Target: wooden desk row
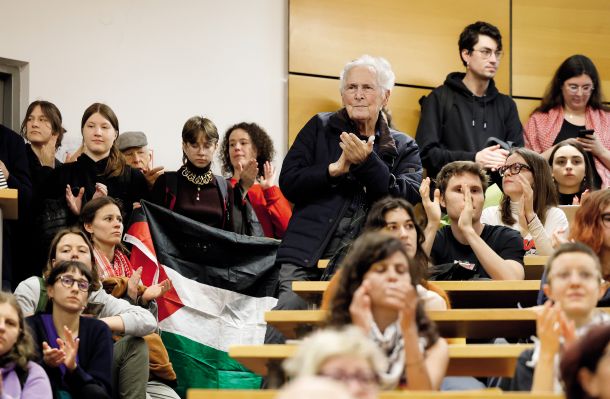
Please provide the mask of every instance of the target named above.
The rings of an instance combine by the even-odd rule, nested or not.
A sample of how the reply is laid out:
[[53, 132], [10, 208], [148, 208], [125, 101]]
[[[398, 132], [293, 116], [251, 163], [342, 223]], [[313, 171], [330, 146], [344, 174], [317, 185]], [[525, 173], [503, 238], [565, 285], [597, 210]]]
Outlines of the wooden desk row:
[[[428, 315], [437, 325], [440, 335], [446, 338], [452, 338], [465, 337], [473, 339], [490, 339], [501, 337], [513, 339], [528, 338], [535, 334], [535, 328], [536, 314], [530, 309], [453, 309], [444, 311], [428, 311]], [[279, 330], [288, 338], [298, 338], [303, 336], [308, 332], [323, 325], [327, 316], [327, 312], [323, 310], [278, 310], [265, 312], [265, 321]], [[603, 309], [610, 313], [610, 308]]]
[[[540, 280], [481, 280], [477, 281], [439, 281], [433, 282], [448, 293], [453, 309], [467, 308], [503, 308], [530, 307], [535, 305], [540, 286]], [[294, 281], [292, 285], [293, 291], [311, 303], [319, 303], [321, 297], [329, 283], [325, 281]]]
[[[525, 277], [526, 280], [540, 280], [542, 276], [547, 259], [548, 261], [548, 256], [529, 255], [524, 257], [524, 261]], [[319, 259], [317, 266], [322, 269], [326, 268], [329, 262], [329, 259]]]
[[[389, 391], [381, 392], [378, 397], [380, 399], [563, 399], [564, 396], [559, 394], [532, 394], [528, 392], [505, 392], [495, 389], [475, 391], [462, 391], [458, 392], [454, 391], [441, 392], [435, 391]], [[275, 398], [279, 391], [270, 389], [268, 390], [224, 390], [202, 389], [190, 389], [187, 393], [187, 399], [271, 399]]]
[[[524, 350], [532, 348], [533, 344], [454, 344], [449, 346], [449, 355], [450, 359], [447, 372], [447, 376], [478, 376], [482, 377], [497, 376], [509, 377], [513, 375], [517, 358]], [[297, 346], [290, 344], [283, 345], [270, 344], [266, 345], [238, 345], [229, 347], [229, 356], [241, 363], [246, 367], [257, 374], [264, 375], [281, 373], [281, 362], [295, 354]]]

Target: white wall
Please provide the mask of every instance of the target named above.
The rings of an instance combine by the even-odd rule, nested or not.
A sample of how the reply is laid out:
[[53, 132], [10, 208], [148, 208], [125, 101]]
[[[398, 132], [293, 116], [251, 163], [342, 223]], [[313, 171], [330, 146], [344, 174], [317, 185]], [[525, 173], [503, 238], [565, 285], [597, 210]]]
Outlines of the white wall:
[[287, 0], [182, 0], [174, 1], [152, 0], [52, 0], [0, 0], [0, 57], [29, 62], [29, 101], [44, 99], [55, 103], [61, 110], [68, 133], [65, 138], [73, 145], [80, 139], [80, 119], [85, 108], [94, 102], [104, 102], [111, 106], [118, 116], [121, 131], [141, 130], [148, 134], [150, 144], [155, 151], [155, 164], [174, 170], [181, 164], [180, 134], [182, 126], [189, 117], [199, 114], [208, 117], [216, 123], [222, 136], [228, 126], [241, 121], [255, 121], [264, 127], [273, 138], [277, 152], [276, 165], [280, 165], [287, 146]]

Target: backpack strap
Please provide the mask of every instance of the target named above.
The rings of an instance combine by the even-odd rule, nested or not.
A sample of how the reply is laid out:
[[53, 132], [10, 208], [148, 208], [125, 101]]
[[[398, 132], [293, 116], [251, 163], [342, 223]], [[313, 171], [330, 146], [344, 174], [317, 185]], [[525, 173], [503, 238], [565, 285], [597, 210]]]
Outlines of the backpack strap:
[[38, 303], [35, 310], [35, 313], [41, 313], [45, 312], [48, 302], [48, 296], [45, 282], [43, 278], [42, 277], [38, 277], [40, 288]]
[[164, 203], [170, 210], [174, 209], [176, 201], [177, 185], [177, 172], [165, 172], [164, 174], [166, 179], [165, 190], [165, 199]]
[[215, 175], [214, 176], [216, 180], [217, 186], [221, 194], [223, 201], [223, 213], [225, 216], [223, 222], [223, 227], [230, 222], [230, 216], [228, 210], [228, 181], [221, 176]]

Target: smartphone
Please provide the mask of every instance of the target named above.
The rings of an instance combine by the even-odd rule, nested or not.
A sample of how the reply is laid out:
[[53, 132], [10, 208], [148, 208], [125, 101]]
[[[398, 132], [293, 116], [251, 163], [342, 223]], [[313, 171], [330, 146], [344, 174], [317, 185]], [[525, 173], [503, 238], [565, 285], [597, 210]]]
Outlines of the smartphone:
[[591, 135], [594, 135], [595, 131], [592, 129], [583, 129], [578, 132], [578, 137], [581, 138], [590, 138], [587, 136]]

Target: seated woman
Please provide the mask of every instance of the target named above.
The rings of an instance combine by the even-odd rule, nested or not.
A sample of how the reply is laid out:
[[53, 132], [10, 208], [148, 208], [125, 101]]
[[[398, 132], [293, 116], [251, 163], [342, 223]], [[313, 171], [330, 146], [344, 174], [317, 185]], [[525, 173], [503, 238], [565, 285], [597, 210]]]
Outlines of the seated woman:
[[55, 395], [61, 397], [59, 392], [65, 391], [75, 398], [110, 398], [112, 393], [111, 375], [112, 363], [112, 342], [110, 329], [105, 323], [94, 318], [80, 316], [94, 287], [95, 281], [89, 268], [79, 261], [62, 261], [51, 271], [45, 281], [48, 296], [52, 304], [52, 314], [38, 314], [27, 318], [28, 324], [32, 330], [34, 340], [37, 344], [42, 365], [49, 377]]
[[565, 213], [557, 207], [557, 196], [548, 163], [544, 158], [529, 149], [519, 148], [512, 150], [504, 165], [499, 171], [502, 177], [502, 183], [503, 195], [499, 206], [491, 206], [484, 209], [481, 215], [481, 222], [490, 225], [504, 225], [519, 231], [524, 239], [524, 247], [526, 254], [549, 255], [553, 253], [552, 236], [556, 229], [568, 230], [568, 222]]
[[306, 338], [298, 347], [296, 354], [284, 362], [283, 366], [290, 379], [308, 376], [324, 376], [344, 383], [355, 399], [370, 399], [377, 398], [379, 387], [379, 375], [387, 369], [387, 361], [381, 351], [371, 340], [367, 338], [359, 328], [353, 326], [349, 326], [342, 329], [326, 329], [315, 332]]
[[123, 231], [123, 219], [118, 201], [108, 196], [103, 196], [89, 201], [83, 208], [81, 212], [81, 219], [84, 229], [90, 236], [93, 246], [93, 251], [98, 269], [98, 273], [104, 285], [108, 285], [114, 296], [119, 297], [125, 296], [132, 303], [147, 307], [151, 301], [165, 294], [172, 287], [169, 279], [149, 287], [139, 287], [141, 268], [134, 270], [121, 243]]
[[18, 398], [52, 398], [52, 392], [49, 380], [44, 369], [31, 360], [35, 359], [35, 347], [30, 332], [25, 326], [23, 313], [14, 296], [5, 292], [0, 292], [0, 345], [1, 389], [1, 395], [3, 399]]
[[125, 334], [125, 337], [115, 343], [113, 354], [113, 385], [116, 391], [121, 393], [123, 398], [140, 398], [146, 387], [146, 383], [149, 377], [148, 368], [148, 349], [142, 337], [152, 333], [157, 327], [156, 319], [149, 311], [137, 306], [130, 305], [127, 301], [115, 298], [102, 289], [95, 264], [93, 247], [84, 232], [78, 228], [74, 228], [60, 230], [52, 241], [47, 264], [42, 277], [33, 276], [21, 282], [15, 290], [15, 295], [20, 306], [26, 315], [43, 312], [47, 309], [48, 301], [45, 281], [53, 268], [63, 261], [74, 260], [85, 264], [92, 273], [94, 290], [89, 297], [86, 313], [95, 317], [107, 324], [114, 334]]
[[54, 198], [65, 198], [68, 207], [74, 215], [78, 215], [83, 205], [93, 198], [105, 195], [109, 195], [122, 201], [122, 211], [127, 216], [131, 215], [133, 204], [149, 196], [146, 180], [142, 172], [127, 165], [124, 158], [118, 149], [116, 142], [119, 132], [118, 118], [109, 106], [99, 103], [94, 103], [85, 110], [81, 122], [81, 130], [83, 138], [82, 153], [75, 162], [64, 164], [55, 169], [55, 176], [49, 183], [48, 193]]
[[569, 346], [563, 354], [560, 366], [561, 376], [565, 389], [566, 399], [596, 398], [603, 399], [610, 399], [610, 386], [609, 382], [610, 376], [610, 325], [594, 326], [582, 337], [576, 342]]
[[446, 342], [440, 338], [433, 322], [428, 319], [418, 298], [415, 284], [421, 277], [417, 275], [417, 269], [411, 266], [406, 250], [399, 239], [380, 233], [367, 233], [358, 238], [354, 243], [343, 264], [339, 285], [336, 294], [331, 301], [329, 324], [333, 326], [356, 325], [372, 338], [386, 353], [390, 363], [388, 369], [380, 376], [381, 386], [385, 389], [391, 389], [399, 386], [413, 390], [435, 390], [439, 388], [446, 371], [448, 363], [448, 348]]
[[223, 172], [231, 176], [229, 180], [233, 187], [240, 184], [254, 210], [266, 237], [282, 239], [292, 214], [292, 208], [277, 185], [274, 184], [276, 171], [272, 163], [275, 152], [273, 146], [273, 142], [266, 132], [258, 124], [242, 122], [231, 127], [227, 130], [221, 145], [221, 157]]
[[[586, 199], [577, 211], [571, 225], [568, 240], [562, 239], [563, 242], [573, 241], [582, 243], [591, 248], [601, 261], [601, 275], [605, 281], [610, 281], [610, 190], [599, 190], [588, 195]], [[541, 288], [539, 292], [537, 301], [538, 305], [543, 305], [548, 298], [543, 289], [547, 278], [546, 269], [541, 280]], [[610, 290], [607, 290], [598, 302], [597, 306], [602, 307], [610, 306]]]
[[[418, 295], [423, 302], [425, 310], [445, 310], [450, 307], [449, 300], [445, 291], [426, 280], [429, 259], [422, 246], [424, 239], [424, 232], [417, 223], [413, 206], [403, 199], [396, 197], [386, 197], [374, 203], [368, 213], [363, 232], [381, 231], [400, 239], [411, 261], [412, 268], [417, 269], [417, 273], [421, 278], [416, 284]], [[340, 270], [335, 272], [323, 297], [322, 308], [327, 309], [333, 296], [336, 291], [339, 280]]]
[[592, 191], [598, 188], [593, 185], [593, 170], [586, 152], [583, 146], [575, 140], [565, 140], [554, 146], [549, 157], [549, 163], [552, 169], [552, 174], [556, 187], [558, 195], [559, 205], [577, 205], [581, 203], [583, 193]]
[[[540, 153], [548, 159], [553, 146], [567, 139], [574, 139], [583, 145], [594, 168], [594, 186], [604, 188], [610, 186], [610, 107], [604, 104], [600, 77], [594, 64], [589, 58], [583, 55], [573, 55], [565, 60], [558, 68], [538, 108], [533, 112], [524, 128], [524, 136], [526, 147]], [[594, 130], [594, 134], [587, 134], [583, 135], [579, 132], [586, 130]]]
[[604, 290], [602, 283], [600, 260], [591, 249], [582, 243], [566, 243], [559, 247], [555, 253], [549, 257], [546, 267], [547, 282], [543, 288], [549, 299], [539, 311], [536, 324], [537, 338], [534, 350], [527, 350], [520, 356], [513, 382], [513, 390], [530, 390], [535, 393], [550, 392], [561, 392], [556, 366], [561, 352], [561, 345], [570, 343], [576, 337], [583, 335], [588, 329], [597, 324], [610, 323], [610, 315], [595, 307]]
[[219, 137], [217, 129], [212, 121], [204, 117], [194, 116], [186, 121], [183, 127], [182, 134], [183, 166], [176, 172], [166, 172], [157, 179], [152, 190], [152, 201], [173, 211], [200, 222], [219, 229], [244, 233], [242, 229], [243, 225], [234, 221], [234, 206], [235, 202], [241, 203], [241, 194], [238, 186], [234, 189], [224, 178], [213, 174], [211, 169], [211, 165], [218, 143]]

